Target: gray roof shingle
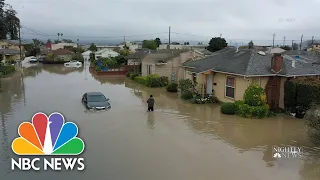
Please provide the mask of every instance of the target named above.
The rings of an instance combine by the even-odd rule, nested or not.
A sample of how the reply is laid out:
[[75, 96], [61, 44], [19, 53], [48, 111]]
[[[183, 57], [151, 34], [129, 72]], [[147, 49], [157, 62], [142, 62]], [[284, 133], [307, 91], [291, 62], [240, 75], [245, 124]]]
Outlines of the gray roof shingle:
[[[235, 48], [230, 48], [230, 47], [213, 53], [213, 55], [200, 60], [186, 62], [182, 65], [188, 67], [194, 67], [190, 70], [197, 73], [205, 71], [212, 69], [212, 70], [217, 71], [246, 76], [264, 76], [277, 75], [271, 71], [271, 64], [272, 54], [261, 55], [255, 50], [240, 50], [236, 52]], [[314, 62], [320, 62], [316, 56], [307, 54], [299, 55], [299, 59], [295, 60], [295, 64], [293, 68], [292, 60], [296, 58], [296, 53], [288, 51], [288, 55], [283, 58], [283, 67], [279, 75], [286, 76], [292, 76], [315, 75], [320, 75], [320, 65]]]
[[[13, 49], [0, 49], [0, 54], [10, 54], [11, 55], [16, 54], [20, 54], [20, 51]], [[21, 52], [24, 53], [24, 51]]]

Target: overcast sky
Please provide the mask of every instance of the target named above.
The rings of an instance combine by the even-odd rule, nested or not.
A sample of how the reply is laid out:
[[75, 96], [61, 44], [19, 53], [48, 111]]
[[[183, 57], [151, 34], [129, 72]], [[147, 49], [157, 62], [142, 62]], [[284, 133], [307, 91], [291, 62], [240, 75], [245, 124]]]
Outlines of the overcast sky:
[[[6, 0], [6, 3], [11, 4], [18, 13], [18, 15], [23, 25], [49, 35], [55, 35], [59, 32], [62, 32], [66, 38], [76, 39], [76, 35], [80, 39], [100, 39], [103, 37], [109, 37], [120, 36], [114, 39], [122, 40], [124, 35], [129, 40], [160, 37], [164, 42], [168, 37], [168, 27], [171, 26], [171, 37], [173, 41], [204, 41], [214, 37], [222, 35], [228, 42], [233, 41], [246, 42], [252, 39], [255, 42], [266, 44], [272, 44], [272, 34], [276, 32], [276, 44], [283, 44], [283, 37], [286, 36], [286, 44], [291, 44], [291, 40], [300, 40], [302, 33], [305, 39], [315, 36], [315, 39], [320, 39], [320, 15], [319, 10], [320, 4], [320, 0], [208, 0], [90, 0]], [[34, 32], [24, 29], [22, 37], [28, 38], [35, 36]], [[143, 34], [155, 34], [146, 36], [131, 36]], [[55, 39], [58, 37], [48, 36], [48, 38]]]

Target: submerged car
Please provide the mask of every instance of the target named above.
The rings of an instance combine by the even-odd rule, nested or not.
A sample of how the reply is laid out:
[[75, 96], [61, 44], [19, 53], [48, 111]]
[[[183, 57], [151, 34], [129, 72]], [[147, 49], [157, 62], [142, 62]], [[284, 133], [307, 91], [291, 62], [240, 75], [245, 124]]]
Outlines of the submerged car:
[[82, 62], [80, 62], [76, 60], [72, 60], [72, 61], [64, 63], [64, 66], [71, 67], [78, 67], [82, 66]]
[[100, 92], [86, 92], [82, 97], [82, 102], [85, 106], [87, 109], [92, 110], [104, 110], [112, 108], [109, 102], [109, 98], [107, 98]]
[[34, 63], [38, 62], [38, 59], [35, 57], [31, 57], [29, 61], [30, 63]]

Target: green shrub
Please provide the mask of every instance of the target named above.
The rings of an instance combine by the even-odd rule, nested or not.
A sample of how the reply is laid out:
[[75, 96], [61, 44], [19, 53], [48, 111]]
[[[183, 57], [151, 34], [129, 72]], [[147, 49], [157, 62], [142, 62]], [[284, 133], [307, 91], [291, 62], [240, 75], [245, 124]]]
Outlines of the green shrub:
[[5, 75], [7, 75], [11, 73], [15, 72], [15, 67], [11, 65], [3, 65], [5, 66], [1, 65], [0, 68], [0, 74]]
[[165, 76], [161, 76], [160, 79], [161, 87], [163, 87], [168, 86], [169, 82], [169, 78]]
[[262, 105], [266, 103], [266, 95], [263, 88], [255, 84], [251, 85], [250, 85], [246, 90], [244, 94], [244, 99], [245, 103], [251, 106], [258, 106]]
[[141, 84], [146, 85], [146, 78], [142, 76], [136, 76], [134, 79], [135, 81]]
[[177, 86], [178, 88], [178, 84], [176, 83], [170, 83], [167, 87], [167, 91], [170, 92], [177, 92], [178, 91]]
[[236, 107], [234, 103], [228, 102], [224, 103], [223, 103], [220, 110], [221, 110], [221, 113], [229, 115], [234, 115], [235, 113], [235, 108], [236, 110], [235, 106]]
[[146, 77], [146, 85], [149, 87], [161, 87], [161, 85], [160, 76], [156, 74], [151, 74], [147, 76]]
[[189, 100], [193, 98], [193, 93], [190, 91], [186, 91], [181, 94], [181, 98], [185, 100]]
[[181, 89], [181, 92], [185, 92], [190, 91], [193, 85], [192, 81], [189, 79], [183, 79], [185, 80], [181, 80], [180, 79], [178, 88]]
[[268, 116], [269, 108], [270, 107], [266, 104], [264, 104], [260, 106], [251, 106], [247, 104], [246, 104], [242, 101], [237, 101], [235, 104], [235, 113], [240, 116], [242, 117], [249, 118], [264, 118]]
[[135, 78], [136, 77], [140, 74], [135, 73], [131, 73], [130, 76], [130, 77], [133, 81]]

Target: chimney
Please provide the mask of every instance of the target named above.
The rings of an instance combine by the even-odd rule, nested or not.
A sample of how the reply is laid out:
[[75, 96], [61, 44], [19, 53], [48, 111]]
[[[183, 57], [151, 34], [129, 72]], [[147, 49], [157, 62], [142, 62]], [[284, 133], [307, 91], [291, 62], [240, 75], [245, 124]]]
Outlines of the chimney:
[[271, 71], [275, 73], [277, 73], [281, 72], [283, 65], [283, 56], [282, 58], [281, 54], [274, 54], [271, 60]]

